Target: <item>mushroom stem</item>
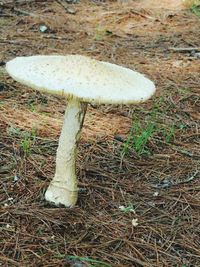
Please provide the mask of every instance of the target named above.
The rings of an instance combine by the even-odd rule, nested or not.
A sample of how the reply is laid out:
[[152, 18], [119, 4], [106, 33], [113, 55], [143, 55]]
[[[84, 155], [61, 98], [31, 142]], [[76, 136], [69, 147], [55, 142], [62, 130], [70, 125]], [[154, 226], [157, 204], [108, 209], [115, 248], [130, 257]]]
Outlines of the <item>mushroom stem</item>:
[[75, 206], [77, 199], [78, 194], [77, 183], [77, 179], [76, 174], [75, 165], [77, 150], [77, 146], [80, 136], [81, 129], [83, 124], [85, 113], [87, 108], [87, 104], [79, 101], [79, 99], [75, 98], [69, 100], [66, 110], [64, 119], [64, 123], [62, 129], [60, 137], [57, 151], [56, 164], [56, 170], [55, 175], [48, 188], [45, 194], [45, 200], [52, 202], [56, 205], [62, 204], [67, 207]]

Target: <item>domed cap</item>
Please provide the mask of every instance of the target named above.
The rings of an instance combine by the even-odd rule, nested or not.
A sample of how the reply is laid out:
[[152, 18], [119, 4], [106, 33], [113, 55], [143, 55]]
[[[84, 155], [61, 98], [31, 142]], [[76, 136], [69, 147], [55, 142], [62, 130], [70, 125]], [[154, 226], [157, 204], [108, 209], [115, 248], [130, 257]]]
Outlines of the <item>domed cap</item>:
[[6, 65], [6, 69], [12, 78], [21, 83], [38, 90], [41, 91], [68, 97], [75, 97], [80, 99], [80, 101], [87, 102], [118, 104], [127, 104], [143, 102], [151, 97], [155, 91], [155, 84], [141, 74], [126, 68], [113, 64], [89, 58], [89, 57], [77, 55], [57, 56], [58, 55], [43, 56], [37, 55], [39, 56], [22, 57], [18, 57], [10, 61]]

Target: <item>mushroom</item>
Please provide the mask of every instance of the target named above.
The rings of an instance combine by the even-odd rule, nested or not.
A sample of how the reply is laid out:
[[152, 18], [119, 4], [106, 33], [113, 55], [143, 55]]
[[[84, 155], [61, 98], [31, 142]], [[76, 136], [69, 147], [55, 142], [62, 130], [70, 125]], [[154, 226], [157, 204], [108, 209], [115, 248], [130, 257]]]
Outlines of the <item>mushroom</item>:
[[50, 184], [45, 194], [46, 200], [52, 202], [56, 205], [62, 204], [67, 207], [75, 206], [78, 194], [77, 183], [77, 179], [75, 171], [75, 163], [77, 151], [77, 146], [87, 107], [87, 103], [106, 104], [130, 104], [143, 102], [151, 97], [155, 91], [154, 83], [141, 74], [126, 68], [106, 62], [96, 60], [85, 56], [77, 55], [57, 56], [59, 55], [37, 55], [39, 56], [22, 57], [18, 57], [10, 61], [6, 65], [6, 70], [13, 79], [23, 84], [40, 91], [63, 96], [69, 101], [65, 112], [64, 121], [60, 137], [57, 151], [55, 175]]

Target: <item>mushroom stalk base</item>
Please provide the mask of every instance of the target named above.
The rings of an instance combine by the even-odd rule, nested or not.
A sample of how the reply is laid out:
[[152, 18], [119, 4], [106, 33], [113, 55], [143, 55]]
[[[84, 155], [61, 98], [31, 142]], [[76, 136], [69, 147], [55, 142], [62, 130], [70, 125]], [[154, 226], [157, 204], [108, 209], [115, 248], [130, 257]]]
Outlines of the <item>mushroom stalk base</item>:
[[78, 197], [77, 180], [75, 167], [75, 163], [77, 151], [77, 146], [80, 136], [81, 129], [83, 124], [85, 114], [87, 107], [87, 103], [81, 103], [78, 99], [73, 99], [68, 102], [65, 114], [64, 121], [60, 137], [57, 151], [56, 164], [56, 171], [55, 175], [48, 188], [45, 194], [45, 200], [52, 202], [56, 205], [63, 205], [67, 207], [75, 206]]

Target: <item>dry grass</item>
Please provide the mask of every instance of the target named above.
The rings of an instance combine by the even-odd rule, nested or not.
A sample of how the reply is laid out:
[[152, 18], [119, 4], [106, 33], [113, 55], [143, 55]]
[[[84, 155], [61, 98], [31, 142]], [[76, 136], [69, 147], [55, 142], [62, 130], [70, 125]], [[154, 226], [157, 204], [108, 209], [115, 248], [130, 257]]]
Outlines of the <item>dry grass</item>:
[[[127, 66], [143, 72], [157, 83], [157, 94], [154, 99], [140, 106], [89, 106], [80, 144], [77, 162], [77, 172], [80, 190], [78, 203], [74, 209], [54, 208], [44, 201], [44, 193], [54, 173], [56, 148], [66, 102], [62, 99], [45, 95], [23, 87], [8, 77], [0, 66], [0, 178], [0, 266], [43, 266], [47, 267], [60, 266], [81, 267], [96, 266], [142, 266], [149, 267], [200, 266], [200, 219], [199, 215], [200, 203], [199, 163], [200, 156], [199, 141], [199, 113], [200, 109], [199, 86], [199, 78], [200, 62], [191, 52], [174, 52], [170, 47], [198, 47], [200, 38], [198, 18], [188, 11], [179, 9], [174, 1], [175, 8], [165, 8], [163, 0], [162, 10], [146, 1], [135, 1], [121, 4], [115, 1], [101, 2], [83, 1], [79, 4], [73, 6], [77, 14], [69, 14], [58, 1], [22, 1], [13, 8], [9, 1], [1, 6], [0, 29], [0, 64], [18, 55], [80, 53]], [[123, 142], [127, 137], [131, 126], [133, 114], [143, 127], [151, 117], [152, 110], [156, 110], [155, 122], [157, 130], [146, 145], [149, 155], [137, 155], [133, 147], [126, 156], [122, 155]], [[105, 262], [105, 264], [91, 263], [78, 259], [70, 259], [69, 256], [87, 257]], [[40, 23], [49, 26], [49, 32], [43, 34], [38, 30]], [[173, 124], [175, 129], [169, 141], [166, 136]], [[128, 208], [126, 213], [118, 208], [122, 205]], [[133, 227], [132, 219], [138, 219], [138, 225]], [[110, 30], [113, 34], [107, 34], [106, 30]], [[30, 14], [25, 16], [24, 11]]]
[[183, 0], [183, 4], [188, 8], [191, 8], [193, 4], [194, 5], [200, 5], [200, 1], [198, 0]]

